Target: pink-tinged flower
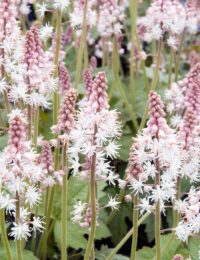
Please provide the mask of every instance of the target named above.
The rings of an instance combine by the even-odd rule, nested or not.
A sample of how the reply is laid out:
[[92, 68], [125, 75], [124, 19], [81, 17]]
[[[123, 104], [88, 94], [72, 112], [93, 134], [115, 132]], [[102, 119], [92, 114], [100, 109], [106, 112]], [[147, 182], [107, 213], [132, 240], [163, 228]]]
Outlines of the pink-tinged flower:
[[[142, 132], [137, 135], [131, 148], [127, 171], [127, 179], [133, 192], [138, 193], [146, 193], [148, 196], [145, 205], [141, 204], [141, 212], [144, 212], [150, 205], [150, 203], [160, 200], [161, 206], [161, 210], [165, 210], [164, 206], [166, 202], [175, 198], [176, 188], [176, 178], [180, 175], [181, 161], [181, 154], [180, 145], [178, 141], [178, 137], [174, 131], [168, 126], [165, 118], [164, 105], [159, 95], [155, 91], [150, 91], [149, 96], [149, 119], [147, 123], [147, 127], [142, 130]], [[149, 186], [146, 182], [150, 179], [154, 180], [159, 173], [160, 184], [156, 186]]]
[[146, 14], [145, 16], [140, 18], [138, 22], [139, 28], [139, 36], [145, 41], [150, 42], [153, 40], [158, 40], [163, 37], [166, 32], [167, 32], [172, 35], [177, 35], [182, 33], [185, 27], [186, 18], [186, 14], [184, 6], [178, 1], [164, 0], [153, 0], [149, 8], [147, 9]]
[[100, 1], [99, 2], [99, 18], [98, 22], [97, 29], [101, 36], [106, 37], [108, 37], [114, 34], [116, 35], [121, 34], [122, 26], [123, 28], [122, 24], [125, 18], [125, 11], [128, 4], [128, 1], [122, 1], [118, 2], [117, 0], [102, 0]]
[[184, 260], [184, 257], [182, 255], [178, 254], [174, 255], [176, 256], [173, 256], [172, 260]]
[[76, 90], [72, 88], [66, 94], [60, 109], [58, 119], [58, 124], [55, 126], [53, 126], [53, 131], [58, 133], [60, 132], [67, 133], [67, 135], [74, 126], [74, 123], [75, 107], [78, 94]]
[[42, 141], [42, 152], [38, 159], [38, 161], [42, 168], [45, 174], [52, 173], [54, 171], [53, 160], [52, 156], [51, 149], [50, 145], [48, 141]]
[[192, 110], [188, 109], [185, 114], [183, 120], [183, 121], [180, 127], [180, 137], [183, 142], [183, 145], [184, 149], [190, 148], [189, 147], [190, 145], [194, 145], [197, 144], [198, 137], [199, 133], [199, 129], [197, 127], [197, 119], [196, 115]]
[[26, 141], [26, 137], [27, 123], [25, 117], [25, 115], [19, 110], [13, 110], [11, 114], [9, 116], [9, 129], [8, 133], [9, 137], [8, 142], [8, 150], [10, 150], [13, 154], [16, 153], [22, 153], [25, 151], [26, 147], [25, 143]]
[[6, 36], [7, 35], [12, 34], [12, 29], [16, 26], [16, 22], [17, 23], [15, 18], [16, 16], [16, 10], [14, 4], [15, 3], [11, 0], [3, 0], [1, 1], [0, 10], [0, 40], [2, 41]]
[[92, 92], [90, 95], [89, 102], [91, 109], [95, 112], [99, 112], [104, 109], [108, 109], [109, 108], [108, 101], [108, 97], [106, 92], [107, 86], [107, 81], [105, 72], [99, 72], [95, 78], [92, 90]]
[[84, 73], [83, 74], [83, 78], [85, 90], [86, 97], [89, 101], [90, 96], [92, 92], [93, 85], [94, 83], [92, 74], [90, 69], [85, 69]]
[[[77, 34], [78, 34], [78, 36], [82, 29], [82, 25], [84, 13], [84, 4], [85, 2], [81, 0], [75, 0], [74, 3], [74, 7], [72, 12], [70, 12], [70, 18], [71, 26], [75, 29]], [[96, 25], [97, 21], [97, 13], [95, 9], [95, 1], [88, 1], [86, 23], [87, 21], [87, 27], [88, 29]]]
[[144, 174], [144, 171], [142, 167], [138, 162], [138, 160], [137, 153], [135, 153], [138, 148], [138, 144], [134, 142], [131, 148], [129, 157], [127, 170], [126, 170], [128, 182], [129, 180], [130, 182], [134, 179], [138, 180], [143, 178]]
[[187, 111], [191, 111], [192, 112], [196, 115], [197, 119], [197, 123], [199, 124], [200, 106], [200, 81], [199, 77], [200, 71], [200, 63], [197, 63], [190, 71], [183, 80], [182, 80], [177, 83], [173, 83], [170, 90], [167, 90], [166, 94], [166, 98], [168, 103], [167, 109], [169, 113], [177, 114], [181, 116], [183, 116]]
[[48, 101], [49, 97], [55, 89], [57, 80], [53, 78], [53, 64], [50, 59], [50, 55], [49, 51], [44, 51], [42, 43], [40, 37], [38, 28], [36, 26], [32, 26], [30, 30], [26, 34], [25, 38], [24, 51], [24, 64], [25, 68], [24, 72], [24, 76], [27, 87], [27, 95], [26, 102], [32, 107], [36, 107], [40, 106], [46, 108], [50, 106]]
[[59, 65], [59, 91], [61, 95], [65, 95], [70, 88], [70, 75], [68, 71], [63, 62], [62, 61]]
[[[87, 207], [84, 215], [83, 216], [83, 222], [80, 223], [80, 226], [83, 227], [88, 227], [88, 229], [91, 225], [92, 217], [92, 210], [91, 205], [87, 205]], [[96, 213], [98, 217], [99, 209], [99, 205], [97, 200], [96, 203]], [[98, 220], [96, 220], [96, 225], [98, 225], [98, 221], [97, 223]]]
[[189, 192], [187, 197], [181, 202], [182, 206], [183, 207], [176, 209], [180, 212], [181, 219], [178, 225], [175, 230], [177, 235], [179, 239], [185, 242], [187, 241], [189, 236], [200, 233], [200, 213], [199, 215], [200, 207], [200, 191], [199, 189], [195, 189], [192, 185]]
[[190, 32], [188, 33], [194, 34], [198, 32], [199, 21], [200, 19], [200, 7], [199, 0], [187, 0], [185, 5], [186, 13], [186, 29]]
[[147, 129], [144, 131], [149, 131], [152, 137], [160, 138], [165, 137], [165, 135], [171, 134], [170, 133], [171, 131], [164, 117], [165, 117], [165, 113], [163, 109], [164, 107], [163, 103], [161, 100], [160, 96], [156, 93], [152, 91], [150, 91], [149, 96], [149, 114], [150, 118], [147, 123]]
[[200, 63], [200, 57], [199, 53], [198, 53], [194, 50], [192, 50], [192, 52], [191, 50], [187, 56], [187, 62], [189, 63], [190, 67], [192, 67], [198, 63]]
[[24, 62], [26, 66], [28, 77], [29, 77], [28, 82], [29, 87], [37, 87], [35, 86], [33, 81], [32, 83], [33, 77], [37, 77], [40, 69], [40, 67], [43, 62], [43, 58], [44, 52], [42, 47], [42, 43], [39, 37], [39, 32], [37, 27], [36, 26], [32, 26], [30, 30], [26, 33], [26, 36], [24, 50], [25, 54], [24, 55]]
[[185, 105], [186, 109], [190, 109], [198, 116], [200, 113], [200, 80], [199, 76], [200, 70], [200, 63], [197, 63], [191, 70], [187, 76], [186, 75], [185, 84], [186, 91], [185, 89]]

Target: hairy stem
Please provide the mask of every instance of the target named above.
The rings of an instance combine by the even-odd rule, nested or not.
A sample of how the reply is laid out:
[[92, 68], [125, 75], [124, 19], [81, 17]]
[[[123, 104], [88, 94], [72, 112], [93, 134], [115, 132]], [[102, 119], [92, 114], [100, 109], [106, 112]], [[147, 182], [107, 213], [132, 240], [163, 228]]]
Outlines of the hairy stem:
[[[88, 260], [89, 259], [92, 252], [92, 249], [94, 245], [95, 232], [96, 228], [96, 182], [95, 178], [96, 170], [96, 153], [94, 153], [92, 157], [91, 165], [90, 182], [90, 200], [91, 204], [92, 216], [91, 224], [89, 238], [85, 253], [84, 260]], [[94, 133], [93, 143], [95, 143], [95, 141], [97, 130], [97, 126], [95, 126]]]
[[39, 121], [39, 108], [38, 106], [35, 110], [34, 119], [34, 128], [33, 143], [34, 144], [36, 151], [37, 149], [37, 139], [38, 135]]
[[131, 43], [130, 60], [130, 89], [132, 101], [133, 106], [134, 108], [136, 96], [136, 86], [134, 76], [134, 62], [135, 64], [134, 59], [134, 42], [136, 41], [136, 37], [135, 33], [136, 29], [135, 29], [137, 25], [136, 26], [137, 12], [137, 0], [131, 0], [130, 3], [131, 22], [132, 25], [131, 29]]
[[[181, 187], [181, 177], [179, 176], [177, 177], [176, 186], [176, 200], [179, 200], [180, 199]], [[173, 223], [174, 222], [173, 224], [174, 228], [178, 225], [180, 216], [179, 212], [176, 210], [174, 210], [174, 219]]]
[[[158, 200], [155, 204], [155, 239], [156, 255], [156, 260], [160, 260], [162, 259], [161, 252], [160, 235], [161, 222], [160, 207], [160, 200]], [[160, 186], [160, 174], [159, 169], [156, 174], [155, 181], [155, 183], [156, 187]]]
[[113, 67], [114, 79], [120, 93], [128, 111], [132, 120], [133, 124], [136, 130], [137, 128], [138, 130], [138, 124], [136, 118], [136, 117], [128, 100], [121, 84], [119, 76], [119, 58], [118, 49], [118, 45], [117, 40], [115, 35], [114, 39], [114, 43], [113, 60]]
[[171, 87], [172, 79], [172, 73], [173, 65], [174, 51], [172, 47], [170, 49], [170, 58], [169, 71], [168, 86], [169, 89]]
[[0, 222], [1, 230], [1, 234], [3, 245], [5, 252], [5, 254], [7, 258], [7, 260], [13, 260], [12, 255], [8, 239], [6, 229], [5, 218], [5, 214], [4, 209], [0, 209]]
[[86, 39], [87, 27], [87, 16], [88, 0], [85, 0], [84, 3], [84, 12], [82, 26], [82, 31], [81, 35], [80, 44], [78, 51], [77, 63], [76, 70], [75, 83], [75, 87], [77, 90], [81, 75], [82, 64], [83, 62], [83, 56], [85, 48], [86, 43], [87, 43]]
[[[54, 70], [53, 75], [54, 79], [58, 78], [58, 74], [59, 56], [60, 49], [61, 31], [61, 20], [62, 16], [61, 11], [60, 9], [57, 9], [56, 16], [56, 44], [54, 60]], [[54, 90], [53, 101], [53, 122], [55, 126], [57, 124], [57, 120], [59, 107], [59, 97], [57, 89], [55, 92]]]
[[135, 260], [136, 258], [137, 243], [138, 235], [138, 198], [139, 200], [138, 194], [135, 194], [134, 196], [133, 215], [133, 228], [132, 241], [131, 256], [131, 260]]
[[67, 155], [67, 144], [65, 144], [63, 145], [62, 154], [62, 167], [64, 172], [62, 190], [62, 206], [61, 225], [61, 258], [62, 260], [66, 260], [67, 258], [67, 201], [68, 183], [68, 174]]
[[[18, 192], [16, 192], [16, 210], [15, 215], [16, 213], [15, 220], [18, 225], [20, 222], [20, 200]], [[23, 259], [22, 250], [22, 246], [21, 241], [22, 240], [18, 239], [16, 241], [16, 248], [17, 260], [21, 260]]]
[[[46, 227], [42, 235], [40, 242], [40, 248], [39, 246], [40, 255], [41, 259], [46, 259], [46, 255], [47, 241], [47, 235], [48, 229], [50, 222], [54, 199], [55, 189], [55, 184], [52, 188], [51, 186], [50, 192], [47, 210], [46, 221]], [[54, 70], [53, 75], [54, 79], [58, 78], [58, 74], [59, 56], [60, 49], [61, 31], [61, 24], [62, 14], [60, 9], [58, 8], [56, 12], [56, 44], [54, 60]], [[59, 98], [58, 91], [56, 90], [53, 95], [53, 124], [55, 125], [57, 124], [59, 107]], [[59, 168], [59, 147], [55, 147], [54, 160], [54, 168], [56, 172]], [[58, 137], [54, 135], [55, 139]], [[43, 248], [41, 252], [41, 247]]]
[[[151, 90], [155, 90], [156, 89], [159, 77], [159, 71], [161, 60], [162, 53], [163, 47], [163, 43], [162, 39], [160, 39], [159, 44], [157, 59], [155, 73], [154, 71], [154, 76], [151, 86]], [[146, 107], [145, 107], [141, 123], [140, 122], [139, 130], [143, 129], [145, 125], [148, 114], [148, 103], [147, 101]]]

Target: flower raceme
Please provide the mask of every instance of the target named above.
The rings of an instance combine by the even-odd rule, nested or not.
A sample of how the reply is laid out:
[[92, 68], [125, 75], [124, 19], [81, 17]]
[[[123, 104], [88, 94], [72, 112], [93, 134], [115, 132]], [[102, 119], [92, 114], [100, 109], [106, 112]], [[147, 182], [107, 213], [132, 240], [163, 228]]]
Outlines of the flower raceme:
[[16, 109], [9, 115], [9, 129], [8, 136], [9, 134], [8, 145], [0, 155], [1, 175], [1, 181], [2, 185], [1, 194], [0, 207], [3, 208], [12, 215], [16, 217], [16, 208], [15, 204], [19, 199], [20, 206], [19, 211], [20, 211], [18, 220], [14, 222], [10, 235], [17, 239], [26, 239], [31, 236], [31, 231], [42, 230], [43, 221], [38, 218], [36, 223], [30, 219], [31, 215], [30, 209], [39, 204], [40, 203], [41, 197], [41, 192], [38, 186], [39, 181], [43, 179], [43, 172], [41, 167], [37, 160], [38, 156], [32, 148], [30, 142], [27, 142], [27, 124], [25, 116], [23, 112]]
[[[182, 33], [186, 25], [186, 11], [183, 5], [177, 0], [154, 0], [151, 4], [149, 8], [148, 8], [144, 17], [141, 17], [138, 23], [139, 36], [145, 41], [150, 42], [153, 40], [158, 40], [163, 37], [166, 32], [174, 38]], [[172, 38], [170, 36], [169, 41], [170, 43]]]
[[60, 108], [58, 119], [58, 123], [57, 125], [52, 127], [53, 132], [60, 133], [67, 133], [67, 135], [74, 126], [74, 121], [75, 107], [78, 94], [76, 90], [74, 89], [69, 89], [66, 94], [62, 104]]
[[[149, 119], [147, 123], [147, 127], [142, 130], [133, 141], [133, 144], [131, 149], [127, 171], [127, 181], [134, 193], [146, 194], [145, 204], [143, 199], [141, 202], [140, 207], [142, 211], [150, 207], [149, 203], [153, 203], [160, 200], [161, 206], [161, 211], [165, 211], [164, 204], [174, 200], [176, 191], [176, 178], [180, 175], [181, 161], [181, 157], [180, 144], [176, 141], [178, 140], [177, 135], [167, 124], [165, 117], [164, 106], [159, 96], [156, 92], [151, 91], [149, 95]], [[147, 184], [147, 181], [155, 179], [158, 171], [160, 175], [160, 185], [158, 186]]]
[[[69, 148], [70, 164], [74, 175], [76, 175], [87, 180], [90, 178], [91, 170], [91, 162], [94, 155], [96, 156], [95, 175], [96, 181], [106, 180], [109, 183], [115, 185], [115, 181], [118, 179], [118, 175], [113, 171], [109, 158], [117, 158], [119, 146], [118, 147], [116, 140], [121, 136], [121, 128], [118, 121], [119, 115], [116, 111], [109, 110], [108, 99], [106, 91], [107, 85], [106, 75], [105, 72], [99, 72], [95, 77], [89, 98], [84, 105], [78, 112], [76, 118], [74, 127], [70, 133], [70, 139], [72, 143]], [[75, 207], [73, 221], [81, 223], [85, 223], [84, 219], [88, 219], [87, 216], [84, 216], [91, 206], [86, 204], [82, 209], [83, 210], [77, 213], [77, 207]], [[81, 161], [82, 155], [86, 162]], [[117, 203], [111, 203], [116, 207]], [[85, 205], [79, 202], [77, 202], [81, 205]]]

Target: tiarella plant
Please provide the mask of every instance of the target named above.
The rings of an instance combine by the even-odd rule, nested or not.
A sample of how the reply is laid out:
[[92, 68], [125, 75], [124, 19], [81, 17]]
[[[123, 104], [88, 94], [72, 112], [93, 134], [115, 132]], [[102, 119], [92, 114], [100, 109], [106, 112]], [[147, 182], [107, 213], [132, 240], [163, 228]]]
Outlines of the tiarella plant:
[[199, 0], [73, 0], [0, 0], [0, 230], [1, 236], [0, 259], [16, 260], [29, 259], [63, 259], [105, 260], [117, 259], [146, 260], [200, 260], [200, 140], [200, 59], [199, 48], [200, 4]]

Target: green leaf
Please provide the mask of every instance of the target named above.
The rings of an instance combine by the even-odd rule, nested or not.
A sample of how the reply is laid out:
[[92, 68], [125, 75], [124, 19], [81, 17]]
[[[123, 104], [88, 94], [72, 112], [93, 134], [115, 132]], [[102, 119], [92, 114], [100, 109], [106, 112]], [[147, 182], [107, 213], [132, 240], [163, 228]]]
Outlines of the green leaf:
[[[112, 248], [108, 248], [108, 246], [103, 245], [100, 250], [96, 250], [95, 253], [95, 259], [100, 260], [105, 260], [108, 255], [110, 254], [113, 249]], [[116, 260], [128, 260], [129, 258], [120, 254], [117, 254], [111, 259]]]
[[8, 135], [7, 134], [5, 135], [0, 136], [0, 151], [1, 151], [6, 147], [8, 139]]
[[190, 237], [189, 240], [188, 248], [189, 250], [190, 255], [192, 259], [193, 260], [197, 260], [199, 256], [200, 247], [200, 243], [199, 239], [194, 237]]
[[188, 249], [189, 248], [187, 248], [182, 244], [180, 244], [176, 251], [176, 254], [180, 254], [181, 255], [185, 258], [187, 258], [185, 259], [189, 258], [189, 254], [190, 256]]
[[99, 225], [96, 229], [95, 235], [95, 239], [101, 240], [99, 239], [107, 238], [111, 236], [111, 233], [107, 226], [101, 221], [99, 221]]
[[173, 234], [169, 234], [165, 235], [162, 235], [161, 238], [161, 249], [163, 253], [163, 260], [171, 260], [172, 258], [176, 253], [176, 251], [179, 246], [181, 242], [181, 241], [177, 239], [177, 237]]
[[[181, 241], [176, 238], [177, 237], [172, 234], [169, 234], [165, 235], [161, 235], [161, 246], [162, 256], [162, 260], [171, 260], [173, 256], [177, 253], [177, 250], [180, 245]], [[140, 250], [137, 251], [136, 255], [136, 259], [139, 260], [145, 259], [146, 260], [156, 260], [155, 256], [156, 252], [156, 250], [155, 245], [153, 248], [145, 247], [144, 247]]]
[[150, 260], [154, 259], [155, 255], [155, 250], [154, 248], [144, 247], [136, 252], [136, 260], [141, 260], [145, 259], [146, 260]]
[[[72, 221], [68, 221], [67, 232], [67, 238], [68, 242], [67, 242], [69, 247], [71, 247], [75, 249], [79, 249], [79, 248], [83, 249], [86, 248], [87, 242], [86, 238], [84, 238], [85, 230], [85, 229], [79, 228], [81, 227], [70, 222]], [[59, 220], [55, 222], [54, 228], [54, 232], [55, 240], [59, 248], [61, 248], [61, 221]]]
[[[76, 200], [80, 200], [86, 203], [87, 199], [88, 187], [88, 182], [76, 177], [70, 177], [68, 185], [69, 188], [68, 193], [68, 217], [67, 230], [68, 246], [77, 249], [81, 248], [82, 249], [86, 248], [87, 242], [86, 237], [85, 239], [84, 235], [89, 233], [87, 228], [82, 228], [77, 224], [73, 224], [71, 220], [72, 213], [74, 204]], [[55, 239], [59, 248], [60, 248], [61, 244], [61, 222], [60, 218], [61, 206], [61, 191], [58, 187], [55, 194], [53, 218], [57, 220], [54, 227], [54, 231]], [[107, 226], [99, 219], [99, 225], [96, 229], [95, 239], [100, 239], [109, 237], [111, 234]], [[98, 197], [101, 198], [106, 195], [103, 190], [107, 184], [104, 180], [98, 183]]]
[[123, 203], [125, 204], [121, 204], [119, 211], [117, 211], [117, 212], [109, 227], [112, 234], [112, 240], [114, 244], [117, 244], [123, 237], [123, 236], [127, 234], [128, 228], [126, 224], [126, 218], [132, 219], [132, 207], [130, 203]]
[[[33, 255], [33, 252], [28, 250], [24, 249], [22, 253], [23, 257], [23, 260], [38, 260], [38, 258], [37, 257]], [[11, 252], [13, 257], [13, 260], [17, 260], [16, 251], [16, 243], [13, 241], [8, 242], [10, 243]], [[3, 260], [7, 260], [7, 257], [6, 257], [4, 249], [2, 243], [0, 246], [0, 259]]]
[[124, 161], [127, 161], [129, 156], [130, 148], [132, 144], [132, 135], [128, 134], [127, 134], [125, 135], [124, 135], [120, 138], [119, 143], [119, 144], [121, 147], [119, 153], [119, 158]]
[[145, 227], [145, 231], [147, 234], [148, 242], [152, 242], [155, 237], [155, 218], [153, 214], [152, 214], [145, 220], [144, 224], [146, 224]]

